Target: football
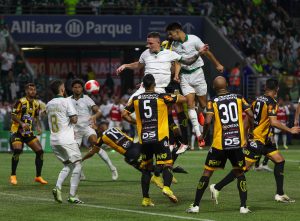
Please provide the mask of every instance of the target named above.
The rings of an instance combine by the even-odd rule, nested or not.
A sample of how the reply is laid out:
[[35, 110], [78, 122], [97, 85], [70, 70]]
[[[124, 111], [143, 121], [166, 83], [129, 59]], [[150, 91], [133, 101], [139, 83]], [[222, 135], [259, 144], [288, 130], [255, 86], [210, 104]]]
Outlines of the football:
[[90, 80], [86, 82], [84, 87], [86, 92], [92, 94], [96, 94], [98, 93], [100, 88], [100, 84], [95, 80]]

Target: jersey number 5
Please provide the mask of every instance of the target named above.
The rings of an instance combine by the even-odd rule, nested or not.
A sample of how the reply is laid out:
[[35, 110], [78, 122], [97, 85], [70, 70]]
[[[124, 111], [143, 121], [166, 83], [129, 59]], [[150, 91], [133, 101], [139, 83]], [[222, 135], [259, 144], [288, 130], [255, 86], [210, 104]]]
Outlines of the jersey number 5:
[[150, 104], [150, 100], [145, 100], [143, 101], [144, 111], [144, 116], [147, 118], [151, 118], [152, 116], [152, 110]]

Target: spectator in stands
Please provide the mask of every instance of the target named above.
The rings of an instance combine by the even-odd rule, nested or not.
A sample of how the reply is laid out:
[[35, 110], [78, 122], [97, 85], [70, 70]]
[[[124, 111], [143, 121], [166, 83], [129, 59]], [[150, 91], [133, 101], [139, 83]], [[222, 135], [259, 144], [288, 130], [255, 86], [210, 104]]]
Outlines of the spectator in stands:
[[105, 87], [107, 91], [107, 93], [109, 96], [110, 98], [114, 93], [114, 81], [110, 73], [107, 73], [106, 75], [106, 79], [104, 83]]
[[100, 15], [101, 13], [101, 6], [103, 5], [104, 1], [105, 0], [100, 0], [102, 1], [91, 1], [90, 4], [91, 8], [92, 6], [92, 11], [93, 11], [95, 15]]
[[26, 67], [24, 59], [24, 53], [21, 49], [20, 52], [16, 55], [14, 69], [14, 73], [16, 77], [20, 72], [21, 74], [22, 69], [25, 68], [26, 68]]
[[95, 80], [96, 79], [96, 75], [91, 66], [90, 64], [87, 68], [87, 79], [90, 80]]
[[64, 0], [64, 2], [66, 9], [66, 14], [69, 15], [75, 15], [76, 13], [76, 5], [78, 4], [79, 0]]
[[9, 70], [8, 77], [7, 82], [8, 80], [8, 85], [7, 85], [9, 89], [8, 96], [8, 101], [10, 102], [14, 101], [17, 97], [17, 93], [19, 90], [19, 86], [18, 86], [16, 81], [15, 80], [13, 70], [11, 70], [13, 69]]
[[69, 72], [67, 75], [67, 77], [65, 83], [65, 87], [67, 95], [70, 96], [73, 94], [72, 90], [72, 86], [71, 84], [72, 82], [75, 78], [75, 76], [73, 72]]
[[7, 50], [0, 55], [1, 65], [1, 76], [0, 74], [1, 83], [3, 90], [3, 100], [7, 101], [9, 98], [8, 99], [9, 94], [8, 77], [9, 70], [11, 70], [15, 61], [15, 57], [14, 55], [11, 47], [8, 47]]
[[241, 66], [239, 62], [237, 62], [230, 72], [229, 79], [230, 87], [230, 91], [233, 93], [240, 93], [241, 79]]
[[25, 94], [25, 85], [33, 81], [32, 80], [32, 79], [26, 68], [23, 68], [21, 72], [17, 77], [17, 81], [19, 86], [19, 90], [18, 97], [23, 97]]

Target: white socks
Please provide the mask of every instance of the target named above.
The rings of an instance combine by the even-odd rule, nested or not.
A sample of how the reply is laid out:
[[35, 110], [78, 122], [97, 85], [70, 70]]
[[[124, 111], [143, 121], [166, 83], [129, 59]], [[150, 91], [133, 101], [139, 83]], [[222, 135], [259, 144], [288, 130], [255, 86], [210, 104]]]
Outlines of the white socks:
[[62, 189], [62, 185], [65, 180], [68, 176], [71, 170], [70, 165], [65, 165], [63, 169], [60, 172], [57, 180], [56, 187], [59, 187], [57, 188]]
[[191, 122], [193, 126], [193, 128], [197, 137], [198, 138], [201, 134], [200, 129], [199, 125], [200, 126], [199, 122], [198, 121], [197, 113], [195, 109], [188, 109], [188, 115]]
[[82, 166], [80, 161], [76, 161], [78, 162], [75, 162], [73, 172], [72, 170], [72, 174], [70, 182], [70, 196], [73, 196], [73, 198], [76, 194], [79, 182], [80, 182], [80, 178]]
[[106, 164], [107, 164], [111, 171], [115, 170], [116, 169], [114, 165], [112, 163], [108, 155], [105, 150], [101, 149], [100, 150], [98, 153], [98, 154]]

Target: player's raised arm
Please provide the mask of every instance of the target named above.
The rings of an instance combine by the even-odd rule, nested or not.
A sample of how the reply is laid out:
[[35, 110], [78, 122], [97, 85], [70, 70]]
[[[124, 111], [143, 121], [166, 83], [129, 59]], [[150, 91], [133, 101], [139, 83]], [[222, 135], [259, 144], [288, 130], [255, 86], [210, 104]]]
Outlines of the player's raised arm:
[[118, 75], [123, 71], [126, 69], [129, 69], [133, 70], [138, 69], [142, 69], [144, 66], [145, 65], [141, 63], [137, 61], [137, 62], [130, 63], [128, 64], [124, 64], [122, 65], [118, 68], [117, 68], [116, 72]]
[[215, 65], [215, 66], [217, 70], [221, 73], [224, 71], [224, 67], [223, 66], [216, 58], [211, 51], [207, 50], [202, 53]]
[[209, 49], [209, 48], [208, 44], [205, 44], [204, 46], [199, 49], [198, 53], [192, 56], [193, 57], [184, 58], [182, 57], [180, 61], [182, 64], [189, 65], [193, 64], [199, 57], [200, 56], [204, 54], [206, 54], [206, 53]]
[[296, 134], [300, 133], [300, 127], [297, 126], [290, 128], [286, 126], [279, 121], [278, 121], [276, 116], [269, 116], [271, 126], [290, 133], [292, 134]]

